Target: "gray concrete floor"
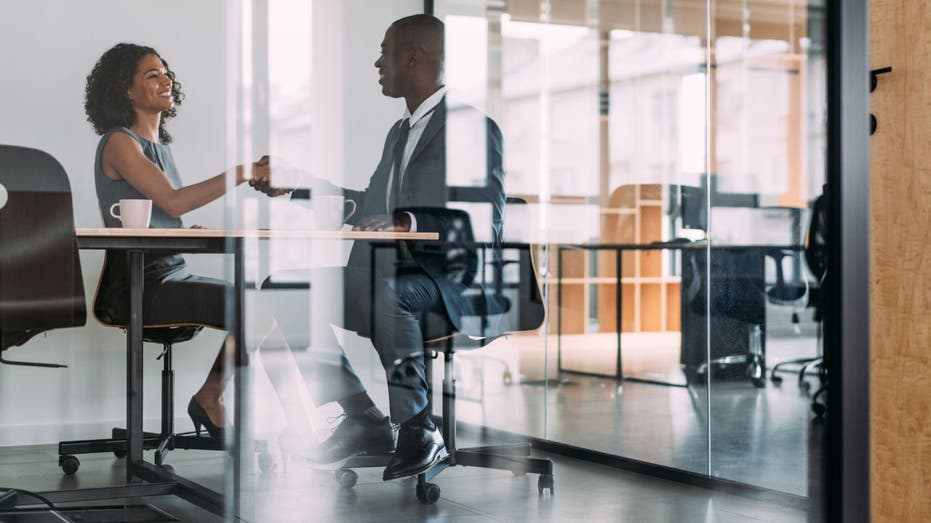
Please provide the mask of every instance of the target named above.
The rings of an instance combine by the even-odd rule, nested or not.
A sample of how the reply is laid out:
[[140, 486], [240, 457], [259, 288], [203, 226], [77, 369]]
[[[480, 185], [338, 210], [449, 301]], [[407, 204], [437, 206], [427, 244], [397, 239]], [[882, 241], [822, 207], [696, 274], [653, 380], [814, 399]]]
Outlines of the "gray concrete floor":
[[[538, 496], [535, 475], [516, 477], [507, 472], [457, 467], [443, 472], [435, 481], [442, 489], [442, 496], [435, 505], [421, 505], [414, 497], [414, 480], [383, 482], [377, 469], [360, 469], [358, 484], [352, 489], [341, 489], [329, 473], [313, 470], [292, 460], [287, 468], [255, 476], [246, 495], [255, 505], [250, 521], [275, 522], [402, 522], [427, 521], [457, 522], [566, 521], [609, 522], [800, 522], [807, 521], [807, 515], [800, 510], [738, 496], [630, 473], [558, 456], [550, 456], [556, 463], [556, 494]], [[0, 451], [0, 486], [17, 486], [31, 490], [101, 486], [121, 484], [124, 470], [123, 461], [104, 454], [83, 456], [81, 468], [74, 477], [63, 477], [58, 466], [55, 446], [5, 448]], [[178, 473], [217, 489], [222, 488], [224, 457], [214, 453], [198, 451], [176, 451], [170, 454], [170, 461]], [[207, 522], [223, 520], [182, 500], [169, 497], [159, 497], [145, 500], [184, 521]]]
[[[566, 384], [545, 388], [500, 382], [500, 369], [492, 364], [483, 393], [477, 397], [465, 378], [457, 404], [460, 419], [469, 423], [542, 438], [602, 452], [701, 473], [711, 472], [718, 477], [802, 496], [817, 495], [822, 440], [820, 431], [811, 421], [807, 393], [799, 389], [790, 375], [780, 387], [755, 388], [743, 380], [712, 382], [710, 455], [707, 387], [687, 389], [628, 383], [620, 391], [613, 380], [565, 374]], [[315, 470], [296, 462], [247, 480], [246, 499], [252, 502], [251, 521], [379, 521], [522, 521], [703, 522], [808, 521], [808, 515], [802, 509], [667, 481], [557, 456], [550, 456], [556, 463], [556, 495], [537, 496], [536, 476], [515, 477], [508, 472], [457, 467], [443, 472], [435, 481], [443, 490], [438, 504], [426, 507], [415, 499], [413, 481], [382, 482], [379, 469], [359, 470], [359, 483], [351, 490], [338, 488], [331, 474]], [[105, 454], [81, 456], [81, 469], [74, 477], [63, 477], [57, 463], [56, 446], [0, 447], [0, 487], [14, 486], [36, 491], [122, 484], [123, 462]], [[168, 459], [178, 473], [220, 491], [223, 487], [225, 457], [212, 452], [173, 451]], [[148, 501], [184, 521], [205, 522], [222, 520], [182, 500], [161, 496]], [[810, 339], [781, 342], [774, 337], [768, 343], [769, 364], [811, 351]], [[469, 374], [470, 365], [465, 357], [458, 370]]]
[[[802, 389], [796, 384], [797, 374], [782, 374], [784, 381], [779, 387], [768, 380], [765, 388], [756, 388], [741, 376], [731, 379], [712, 378], [710, 400], [710, 424], [708, 389], [703, 382], [689, 389], [628, 382], [620, 389], [616, 380], [563, 373], [559, 382], [551, 380], [547, 386], [501, 385], [500, 366], [488, 365], [485, 372], [485, 388], [469, 399], [468, 389], [457, 401], [458, 417], [462, 421], [679, 469], [712, 476], [806, 497], [820, 486], [809, 482], [809, 478], [819, 478], [822, 443], [819, 432], [812, 432], [813, 417], [810, 408], [810, 394], [820, 386], [816, 377], [808, 378], [810, 389]], [[768, 364], [814, 354], [814, 338], [802, 336], [770, 338], [767, 349]], [[685, 380], [678, 366], [673, 366], [664, 379], [681, 382]], [[474, 363], [461, 364], [458, 372], [468, 376]]]

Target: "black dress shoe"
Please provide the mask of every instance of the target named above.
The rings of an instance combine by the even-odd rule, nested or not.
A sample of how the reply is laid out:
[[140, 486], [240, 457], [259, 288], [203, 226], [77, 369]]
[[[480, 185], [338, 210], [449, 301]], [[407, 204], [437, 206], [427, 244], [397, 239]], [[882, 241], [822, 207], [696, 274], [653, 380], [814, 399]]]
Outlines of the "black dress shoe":
[[432, 423], [428, 426], [402, 424], [399, 432], [397, 450], [385, 469], [383, 475], [385, 481], [413, 476], [426, 471], [446, 458], [448, 454], [441, 434], [438, 428]]
[[311, 449], [306, 457], [311, 462], [318, 465], [340, 466], [351, 457], [359, 455], [386, 455], [391, 453], [395, 447], [393, 429], [387, 417], [382, 414], [379, 418], [372, 412], [367, 412], [361, 415], [346, 415], [343, 420], [336, 428], [331, 436], [317, 446]]
[[193, 396], [188, 404], [188, 413], [194, 425], [196, 434], [199, 438], [201, 433], [201, 427], [205, 428], [211, 438], [215, 438], [224, 439], [224, 428], [213, 424], [208, 415], [201, 405], [196, 400]]

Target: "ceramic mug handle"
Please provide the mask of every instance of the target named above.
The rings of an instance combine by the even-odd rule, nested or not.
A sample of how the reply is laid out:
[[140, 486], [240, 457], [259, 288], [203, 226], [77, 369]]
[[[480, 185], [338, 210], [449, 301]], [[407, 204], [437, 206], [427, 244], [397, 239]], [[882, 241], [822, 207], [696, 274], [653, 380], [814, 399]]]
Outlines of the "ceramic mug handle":
[[355, 201], [350, 199], [346, 199], [344, 203], [344, 208], [346, 204], [351, 204], [351, 209], [344, 217], [344, 221], [350, 219], [352, 215], [356, 212], [357, 208], [357, 205]]

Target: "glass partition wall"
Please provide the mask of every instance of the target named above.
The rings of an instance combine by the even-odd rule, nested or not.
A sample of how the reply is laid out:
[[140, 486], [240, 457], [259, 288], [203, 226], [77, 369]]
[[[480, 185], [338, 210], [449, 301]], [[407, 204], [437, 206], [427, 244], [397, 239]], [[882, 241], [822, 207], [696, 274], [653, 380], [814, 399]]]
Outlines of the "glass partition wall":
[[[808, 240], [812, 209], [825, 180], [825, 110], [824, 10], [817, 0], [440, 0], [428, 3], [445, 25], [445, 193], [438, 202], [467, 215], [476, 252], [469, 281], [500, 298], [507, 335], [468, 336], [461, 333], [490, 333], [489, 319], [464, 318], [450, 346], [455, 350], [455, 367], [444, 364], [442, 350], [423, 364], [433, 370], [433, 414], [442, 414], [444, 371], [453, 370], [459, 447], [526, 441], [660, 466], [655, 470], [720, 478], [805, 498], [819, 474], [821, 441], [817, 425], [820, 353], [818, 253]], [[238, 510], [268, 521], [308, 504], [305, 488], [320, 489], [312, 504], [321, 521], [358, 508], [357, 490], [380, 480], [383, 467], [354, 468], [352, 475], [321, 471], [310, 462], [311, 443], [328, 438], [344, 408], [319, 400], [320, 365], [339, 370], [344, 352], [378, 409], [391, 415], [396, 380], [418, 375], [418, 366], [380, 358], [369, 339], [348, 324], [371, 310], [344, 302], [353, 275], [310, 270], [343, 265], [363, 244], [377, 258], [382, 249], [375, 243], [307, 232], [328, 227], [332, 213], [348, 215], [361, 209], [326, 210], [333, 185], [361, 191], [383, 166], [392, 128], [405, 114], [404, 101], [383, 95], [384, 79], [373, 66], [390, 23], [425, 9], [420, 1], [360, 2], [242, 2], [228, 18], [241, 29], [240, 56], [230, 69], [229, 106], [238, 112], [229, 137], [231, 150], [246, 157], [271, 156], [274, 186], [299, 189], [273, 198], [244, 191], [227, 201], [228, 226], [248, 230], [272, 229], [271, 237], [245, 240], [247, 367], [244, 413], [250, 428], [239, 451]], [[499, 210], [488, 200], [495, 151], [502, 151], [504, 205]], [[501, 476], [501, 488], [535, 491], [536, 476]], [[400, 482], [399, 497], [415, 504], [414, 483]], [[535, 303], [545, 307], [545, 318], [535, 319]], [[605, 503], [615, 494], [605, 487]]]

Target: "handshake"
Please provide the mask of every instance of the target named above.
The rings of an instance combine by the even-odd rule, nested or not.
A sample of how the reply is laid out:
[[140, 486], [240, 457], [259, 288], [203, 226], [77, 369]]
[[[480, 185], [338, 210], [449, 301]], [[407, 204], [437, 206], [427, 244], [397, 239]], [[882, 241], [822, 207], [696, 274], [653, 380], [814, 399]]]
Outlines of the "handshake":
[[271, 197], [281, 196], [292, 192], [294, 188], [277, 187], [272, 185], [272, 172], [271, 159], [268, 155], [264, 155], [257, 161], [252, 164], [252, 175], [248, 182], [255, 190], [263, 193]]

